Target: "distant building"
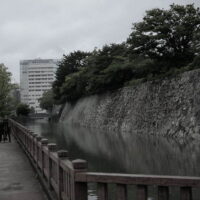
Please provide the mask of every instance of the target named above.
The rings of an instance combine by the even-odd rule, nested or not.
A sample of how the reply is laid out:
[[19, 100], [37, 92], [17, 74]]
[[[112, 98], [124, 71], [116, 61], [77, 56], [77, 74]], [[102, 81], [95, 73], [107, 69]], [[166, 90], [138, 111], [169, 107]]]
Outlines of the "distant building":
[[35, 59], [33, 60], [24, 60], [20, 61], [20, 88], [21, 102], [24, 103], [28, 104], [30, 107], [34, 108], [36, 113], [45, 113], [45, 111], [40, 108], [39, 104], [38, 99], [41, 98], [44, 92], [52, 88], [52, 84], [55, 79], [55, 73], [58, 67], [57, 64], [59, 60], [51, 59]]
[[11, 115], [14, 115], [12, 116], [16, 115], [16, 107], [20, 102], [20, 88], [18, 84], [14, 83], [13, 85], [12, 83], [12, 89], [11, 89], [9, 94], [12, 99], [12, 102], [10, 107], [11, 109]]
[[12, 88], [10, 92], [10, 96], [11, 96], [13, 100], [14, 98], [15, 103], [18, 104], [20, 103], [20, 86], [18, 84], [14, 83], [13, 85], [12, 83]]

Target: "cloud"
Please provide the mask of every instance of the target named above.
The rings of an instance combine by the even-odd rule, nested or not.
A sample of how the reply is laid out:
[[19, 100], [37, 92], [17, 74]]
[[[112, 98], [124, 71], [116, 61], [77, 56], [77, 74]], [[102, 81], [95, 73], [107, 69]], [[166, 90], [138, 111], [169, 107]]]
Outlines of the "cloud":
[[95, 47], [101, 47], [105, 44], [114, 43], [118, 43], [126, 40], [131, 31], [132, 23], [141, 20], [144, 15], [146, 10], [157, 7], [162, 8], [168, 8], [171, 3], [184, 4], [193, 3], [197, 6], [200, 6], [199, 0], [194, 1], [188, 0], [134, 0], [77, 0], [0, 0], [1, 5], [0, 10], [0, 62], [4, 62], [12, 73], [15, 80], [19, 82], [19, 61], [23, 59], [33, 59], [38, 57], [43, 58], [61, 58], [62, 55], [78, 49], [83, 50], [91, 50]]

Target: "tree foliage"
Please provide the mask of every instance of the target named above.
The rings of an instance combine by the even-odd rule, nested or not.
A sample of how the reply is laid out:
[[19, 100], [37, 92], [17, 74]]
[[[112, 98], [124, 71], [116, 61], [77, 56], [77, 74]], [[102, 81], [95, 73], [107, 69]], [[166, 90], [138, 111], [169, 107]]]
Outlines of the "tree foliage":
[[90, 54], [91, 53], [80, 51], [76, 51], [74, 52], [73, 52], [68, 55], [64, 55], [63, 58], [58, 65], [59, 66], [56, 73], [56, 79], [54, 83], [53, 84], [53, 88], [55, 96], [55, 98], [59, 98], [60, 95], [59, 90], [59, 89], [62, 85], [65, 80], [65, 77], [70, 74], [78, 71], [83, 67], [85, 66], [86, 59]]
[[53, 91], [51, 90], [47, 90], [49, 91], [44, 92], [42, 97], [39, 99], [40, 105], [41, 108], [48, 111], [49, 112], [51, 112], [53, 107], [54, 102], [53, 97]]
[[12, 88], [11, 79], [11, 74], [3, 64], [0, 64], [0, 117], [4, 117], [10, 114], [11, 110], [11, 101], [10, 92]]
[[56, 80], [53, 85], [53, 95], [57, 103], [64, 103], [65, 101], [74, 102], [80, 98], [89, 95], [97, 94], [117, 89], [124, 86], [147, 80], [151, 80], [165, 76], [169, 76], [183, 71], [200, 67], [199, 63], [200, 49], [200, 13], [199, 8], [195, 8], [194, 5], [189, 5], [183, 6], [172, 4], [169, 10], [158, 9], [154, 9], [147, 11], [143, 21], [134, 24], [132, 31], [126, 42], [119, 44], [104, 45], [102, 49], [94, 49], [94, 51], [90, 53], [77, 51], [68, 55], [65, 55], [60, 63], [56, 76]]
[[16, 111], [17, 116], [21, 116], [19, 115], [25, 116], [29, 116], [27, 115], [31, 112], [31, 108], [30, 110], [29, 105], [21, 103], [21, 104], [18, 105]]
[[135, 23], [133, 27], [133, 31], [130, 35], [127, 41], [130, 47], [130, 53], [133, 58], [138, 55], [142, 55], [156, 60], [172, 66], [178, 66], [180, 67], [191, 62], [195, 54], [198, 50], [196, 44], [200, 30], [200, 13], [199, 8], [195, 9], [194, 5], [188, 5], [184, 6], [172, 4], [169, 10], [157, 9], [150, 10], [146, 12], [146, 15], [141, 23]]

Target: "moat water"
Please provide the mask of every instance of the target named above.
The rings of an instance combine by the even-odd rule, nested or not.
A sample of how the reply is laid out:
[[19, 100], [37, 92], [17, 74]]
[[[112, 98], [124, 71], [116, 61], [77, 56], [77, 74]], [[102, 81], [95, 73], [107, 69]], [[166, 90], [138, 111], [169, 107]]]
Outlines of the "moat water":
[[[157, 136], [135, 135], [128, 133], [107, 132], [100, 130], [83, 128], [62, 123], [50, 123], [45, 120], [35, 120], [33, 121], [22, 122], [23, 124], [36, 133], [46, 138], [51, 142], [57, 143], [59, 149], [65, 149], [69, 151], [70, 159], [76, 159], [78, 158], [87, 160], [89, 169], [89, 171], [106, 172], [130, 173], [137, 174], [150, 174], [165, 175], [188, 176], [200, 176], [200, 142], [189, 139], [171, 139]], [[95, 189], [91, 184], [89, 196], [91, 200], [97, 199], [95, 195]], [[178, 196], [173, 195], [172, 199], [178, 199]], [[153, 191], [151, 196], [154, 196]], [[152, 198], [153, 200], [157, 198]]]

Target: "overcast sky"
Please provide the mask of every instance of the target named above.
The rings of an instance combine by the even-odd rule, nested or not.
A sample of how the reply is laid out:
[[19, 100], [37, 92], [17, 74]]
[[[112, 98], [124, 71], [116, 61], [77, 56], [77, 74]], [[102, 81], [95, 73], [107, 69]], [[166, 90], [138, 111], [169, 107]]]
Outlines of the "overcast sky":
[[200, 6], [200, 0], [0, 0], [0, 62], [5, 64], [13, 74], [14, 81], [19, 82], [19, 61], [24, 59], [47, 58], [62, 58], [62, 54], [67, 54], [72, 51], [77, 50], [92, 50], [96, 47], [101, 48], [104, 44], [119, 43], [126, 40], [131, 31], [132, 23], [140, 21], [145, 14], [145, 10], [157, 7], [160, 8], [168, 8], [171, 3], [183, 4], [194, 3], [196, 6]]

